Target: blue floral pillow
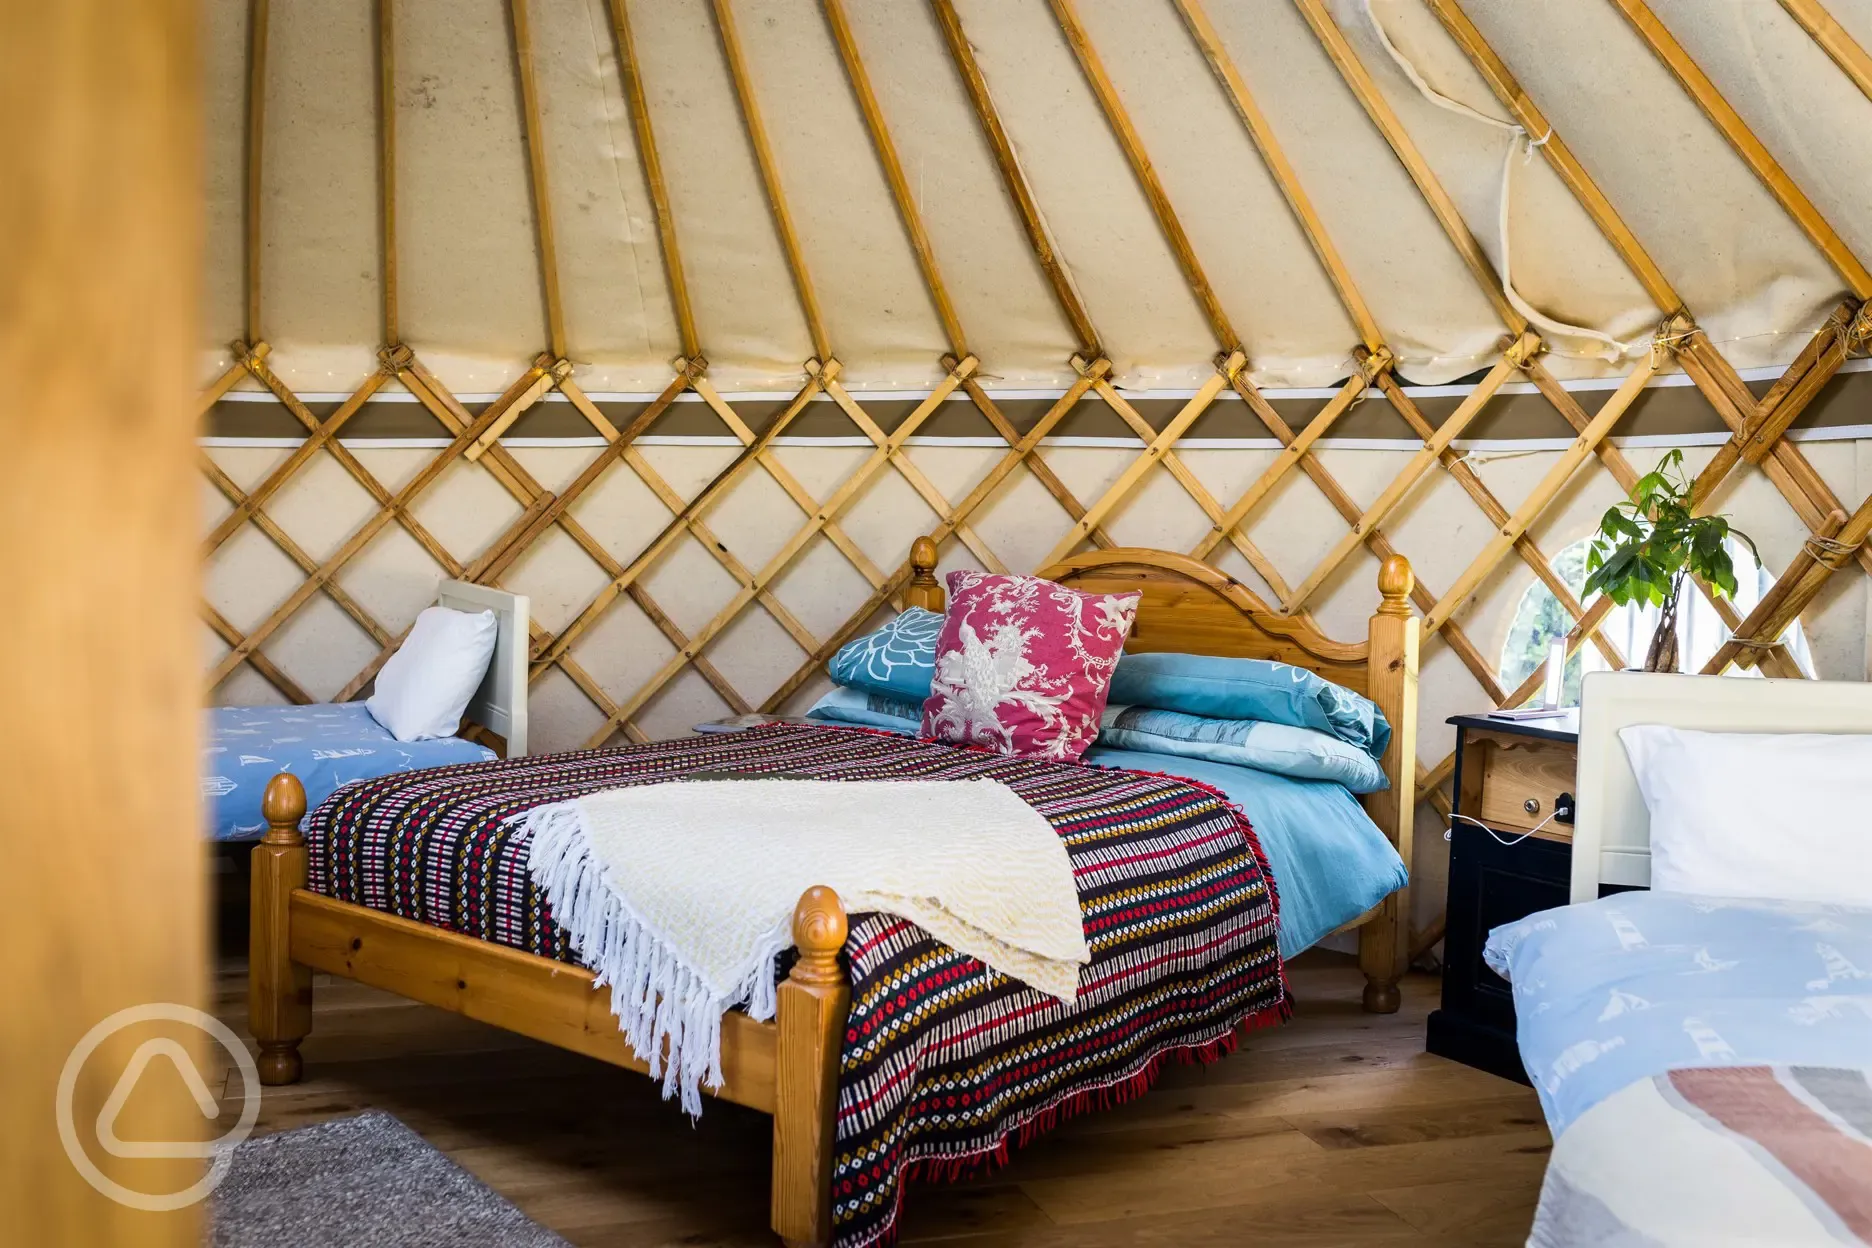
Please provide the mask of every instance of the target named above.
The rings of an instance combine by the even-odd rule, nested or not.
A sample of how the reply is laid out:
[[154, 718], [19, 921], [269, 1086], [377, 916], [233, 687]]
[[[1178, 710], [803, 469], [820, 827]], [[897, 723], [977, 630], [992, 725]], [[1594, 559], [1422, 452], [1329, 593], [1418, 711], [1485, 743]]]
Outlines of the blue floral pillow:
[[828, 673], [838, 685], [920, 705], [929, 695], [935, 668], [936, 645], [943, 623], [944, 615], [921, 608], [908, 608], [888, 624], [843, 646], [828, 663]]
[[1302, 668], [1265, 660], [1166, 653], [1127, 654], [1116, 668], [1109, 695], [1110, 704], [1143, 706], [1221, 720], [1257, 720], [1324, 732], [1363, 749], [1374, 759], [1381, 758], [1391, 738], [1391, 727], [1374, 702]]

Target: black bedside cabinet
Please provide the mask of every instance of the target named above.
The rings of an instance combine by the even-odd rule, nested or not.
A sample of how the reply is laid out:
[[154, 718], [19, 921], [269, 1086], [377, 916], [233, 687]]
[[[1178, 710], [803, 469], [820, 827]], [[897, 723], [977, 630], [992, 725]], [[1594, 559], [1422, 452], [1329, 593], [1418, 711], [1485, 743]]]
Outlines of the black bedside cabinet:
[[[1448, 721], [1458, 728], [1455, 813], [1486, 822], [1497, 834], [1462, 820], [1453, 821], [1446, 907], [1447, 916], [1441, 1008], [1429, 1015], [1426, 1039], [1427, 1051], [1524, 1083], [1528, 1082], [1517, 1050], [1512, 988], [1483, 963], [1483, 950], [1490, 930], [1538, 911], [1567, 904], [1570, 894], [1572, 801], [1577, 755], [1577, 713], [1564, 718], [1516, 722], [1480, 716], [1457, 716]], [[1550, 818], [1558, 806], [1564, 819]]]

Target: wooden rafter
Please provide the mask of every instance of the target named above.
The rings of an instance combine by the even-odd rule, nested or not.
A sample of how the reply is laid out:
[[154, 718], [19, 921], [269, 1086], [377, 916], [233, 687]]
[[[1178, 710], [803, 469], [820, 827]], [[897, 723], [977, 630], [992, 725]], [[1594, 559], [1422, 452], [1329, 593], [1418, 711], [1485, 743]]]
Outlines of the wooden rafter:
[[955, 356], [968, 355], [966, 337], [936, 260], [935, 253], [860, 54], [841, 0], [820, 0], [822, 8], [899, 215], [914, 252], [924, 283]]
[[682, 354], [688, 358], [700, 358], [702, 352], [681, 257], [674, 220], [629, 18], [627, 0], [608, 0], [622, 83], [656, 223], [664, 266], [678, 327]]
[[1539, 151], [1564, 182], [1666, 317], [1684, 312], [1684, 302], [1656, 262], [1650, 256], [1575, 155], [1455, 0], [1424, 0], [1518, 124], [1540, 142]]
[[1654, 54], [1670, 72], [1807, 237], [1821, 251], [1859, 299], [1872, 298], [1872, 276], [1822, 214], [1768, 150], [1695, 61], [1643, 0], [1612, 0]]
[[550, 351], [555, 360], [566, 357], [566, 343], [546, 157], [539, 108], [527, 0], [508, 0], [516, 68], [520, 86], [525, 144], [527, 155]]
[[931, 0], [932, 8], [945, 37], [949, 51], [992, 152], [1005, 189], [1022, 222], [1035, 258], [1048, 280], [1057, 302], [1076, 334], [1082, 354], [1089, 359], [1102, 358], [1099, 337], [1049, 234], [1035, 197], [1020, 164], [951, 0]]
[[262, 288], [261, 218], [262, 214], [265, 122], [270, 11], [270, 0], [251, 0], [249, 11], [250, 20], [246, 126], [244, 232], [245, 340], [256, 344], [264, 341], [261, 330]]
[[399, 346], [400, 340], [396, 207], [396, 133], [394, 0], [377, 0], [378, 127], [379, 149], [379, 198], [382, 264], [382, 301], [384, 342], [391, 347]]
[[1862, 92], [1872, 99], [1872, 57], [1832, 15], [1819, 0], [1780, 0], [1781, 6], [1837, 64]]
[[1108, 73], [1079, 20], [1074, 0], [1048, 0], [1052, 10], [1152, 210], [1191, 291], [1225, 355], [1242, 349], [1242, 344], [1203, 269]]
[[816, 292], [806, 265], [759, 104], [755, 96], [734, 19], [730, 0], [711, 0], [716, 27], [748, 141], [755, 158], [773, 222], [778, 235], [817, 357], [824, 362], [834, 358]]
[[1356, 328], [1366, 348], [1376, 351], [1384, 344], [1382, 332], [1273, 131], [1202, 6], [1199, 0], [1175, 0], [1178, 11], [1221, 83]]
[[1517, 336], [1528, 329], [1528, 322], [1507, 298], [1498, 273], [1418, 147], [1328, 11], [1323, 0], [1294, 0], [1325, 52], [1417, 188], [1457, 252], [1509, 330]]

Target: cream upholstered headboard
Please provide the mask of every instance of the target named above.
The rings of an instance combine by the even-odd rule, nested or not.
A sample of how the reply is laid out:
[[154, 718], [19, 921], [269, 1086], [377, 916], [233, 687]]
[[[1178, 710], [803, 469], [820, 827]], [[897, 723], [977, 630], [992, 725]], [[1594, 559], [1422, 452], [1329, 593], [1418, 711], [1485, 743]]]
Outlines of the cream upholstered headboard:
[[1618, 731], [1628, 725], [1657, 724], [1702, 731], [1768, 733], [1872, 733], [1872, 683], [1781, 679], [1761, 679], [1631, 672], [1599, 672], [1584, 677], [1578, 750], [1577, 803], [1573, 838], [1571, 902], [1596, 900], [1601, 884], [1648, 886], [1650, 881], [1649, 816]]
[[530, 605], [528, 597], [456, 580], [444, 580], [438, 588], [437, 605], [461, 611], [493, 611], [498, 627], [494, 654], [487, 673], [466, 709], [467, 718], [506, 740], [506, 757], [514, 758], [526, 755], [528, 723], [527, 698], [530, 637]]

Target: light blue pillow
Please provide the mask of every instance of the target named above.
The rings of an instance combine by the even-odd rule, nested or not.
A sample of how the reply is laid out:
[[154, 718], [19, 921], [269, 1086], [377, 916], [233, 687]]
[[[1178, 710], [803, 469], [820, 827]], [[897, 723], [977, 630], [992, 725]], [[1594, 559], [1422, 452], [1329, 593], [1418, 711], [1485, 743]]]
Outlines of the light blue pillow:
[[878, 630], [845, 644], [828, 663], [828, 674], [839, 685], [904, 701], [912, 701], [920, 705], [929, 695], [935, 667], [936, 648], [944, 616], [922, 608], [910, 607]]
[[921, 704], [849, 688], [835, 688], [806, 711], [806, 718], [832, 722], [852, 724], [917, 735], [921, 724]]
[[1140, 706], [1223, 720], [1254, 720], [1316, 730], [1358, 747], [1375, 759], [1382, 756], [1391, 736], [1391, 727], [1373, 702], [1300, 667], [1264, 660], [1168, 653], [1126, 654], [1117, 666], [1109, 692], [1110, 704]]
[[1253, 768], [1296, 779], [1334, 781], [1357, 795], [1388, 789], [1390, 781], [1378, 763], [1360, 747], [1321, 731], [1265, 721], [1213, 719], [1184, 713], [1131, 706], [1108, 706], [1100, 722], [1099, 746], [1201, 759]]

